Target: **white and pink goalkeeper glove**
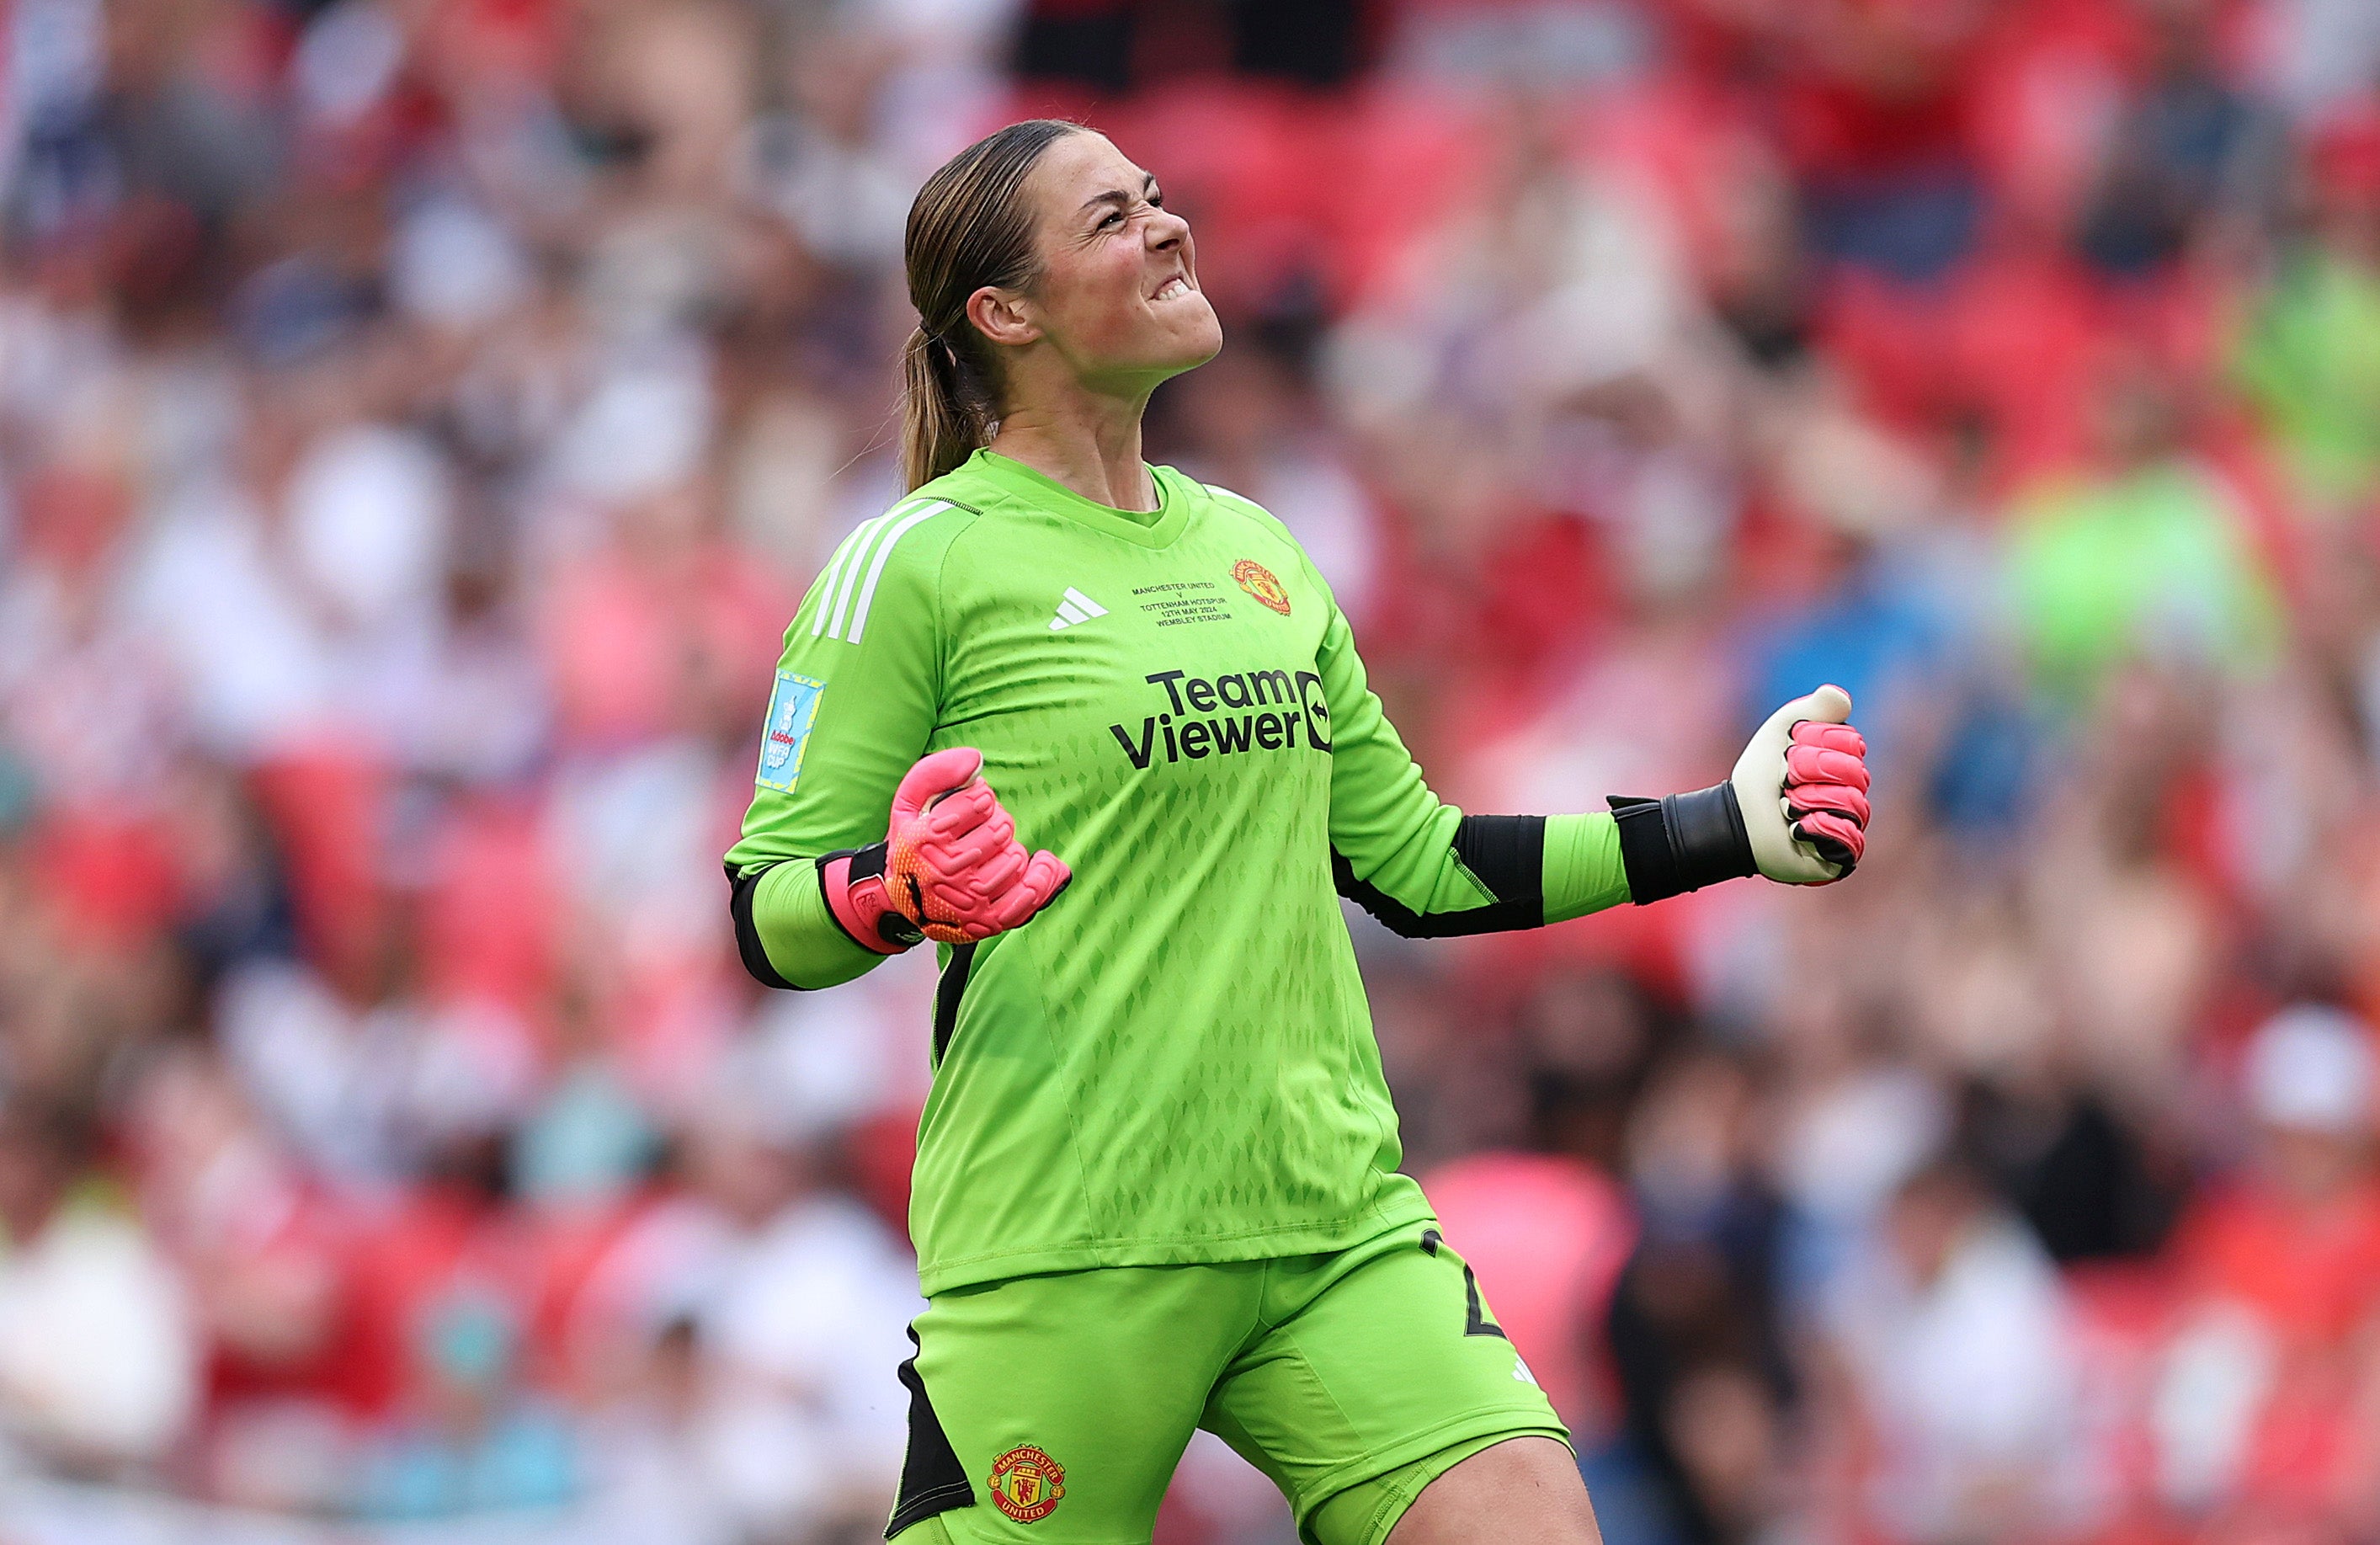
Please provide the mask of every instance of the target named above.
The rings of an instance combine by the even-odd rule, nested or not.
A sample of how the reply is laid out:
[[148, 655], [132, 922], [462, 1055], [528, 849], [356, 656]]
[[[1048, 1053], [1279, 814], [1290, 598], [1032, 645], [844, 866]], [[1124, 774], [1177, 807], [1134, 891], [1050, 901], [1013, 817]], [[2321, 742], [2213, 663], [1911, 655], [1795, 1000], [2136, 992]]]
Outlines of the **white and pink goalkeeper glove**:
[[1755, 734], [1730, 776], [1759, 874], [1782, 883], [1828, 884], [1851, 873], [1864, 854], [1870, 784], [1864, 736], [1848, 723], [1852, 700], [1842, 688], [1829, 685], [1778, 709]]
[[1611, 797], [1633, 899], [1643, 905], [1729, 878], [1758, 874], [1781, 883], [1828, 884], [1850, 874], [1864, 856], [1870, 786], [1864, 737], [1849, 723], [1850, 695], [1829, 684], [1775, 711], [1755, 734], [1723, 785], [1659, 799]]

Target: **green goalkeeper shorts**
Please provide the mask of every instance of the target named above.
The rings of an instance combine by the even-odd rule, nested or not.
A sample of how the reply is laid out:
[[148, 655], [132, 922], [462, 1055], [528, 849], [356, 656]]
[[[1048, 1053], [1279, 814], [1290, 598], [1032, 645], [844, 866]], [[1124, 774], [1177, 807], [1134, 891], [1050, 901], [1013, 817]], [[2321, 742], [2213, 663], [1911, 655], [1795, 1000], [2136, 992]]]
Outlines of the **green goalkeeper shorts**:
[[910, 1332], [918, 1351], [899, 1373], [911, 1396], [909, 1449], [889, 1534], [905, 1544], [1148, 1545], [1161, 1498], [1195, 1429], [1213, 1430], [1274, 1481], [1288, 1499], [1307, 1545], [1378, 1545], [1423, 1487], [1463, 1458], [1506, 1437], [1569, 1435], [1481, 1297], [1475, 1275], [1433, 1227], [1408, 1226], [1340, 1252], [1242, 1262], [1082, 1270], [965, 1287], [936, 1296]]

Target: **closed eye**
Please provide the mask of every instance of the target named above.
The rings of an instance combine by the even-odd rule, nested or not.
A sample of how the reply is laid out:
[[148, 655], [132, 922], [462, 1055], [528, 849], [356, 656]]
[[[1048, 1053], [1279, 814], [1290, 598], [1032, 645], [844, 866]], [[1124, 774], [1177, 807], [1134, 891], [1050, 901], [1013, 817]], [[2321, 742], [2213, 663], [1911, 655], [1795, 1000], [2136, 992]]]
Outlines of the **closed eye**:
[[[1111, 212], [1096, 222], [1092, 228], [1095, 233], [1123, 225], [1129, 217], [1135, 203], [1133, 196], [1121, 189], [1112, 189], [1095, 195], [1085, 202], [1086, 209], [1101, 204], [1109, 205]], [[1146, 178], [1139, 201], [1151, 208], [1163, 209], [1163, 201], [1153, 176]]]

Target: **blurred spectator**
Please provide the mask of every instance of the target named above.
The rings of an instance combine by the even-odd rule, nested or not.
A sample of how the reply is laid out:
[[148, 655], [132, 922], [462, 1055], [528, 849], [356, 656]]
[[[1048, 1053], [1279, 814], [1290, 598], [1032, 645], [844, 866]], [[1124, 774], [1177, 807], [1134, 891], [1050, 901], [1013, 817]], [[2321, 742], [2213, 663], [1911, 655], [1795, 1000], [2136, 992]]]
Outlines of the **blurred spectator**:
[[1751, 1538], [1775, 1505], [1786, 1454], [1786, 1424], [1800, 1391], [1786, 1351], [1785, 1306], [1778, 1275], [1783, 1255], [1784, 1205], [1762, 1173], [1749, 1071], [1731, 1057], [1706, 1053], [1684, 1056], [1657, 1076], [1634, 1112], [1628, 1148], [1644, 1234], [1611, 1301], [1608, 1331], [1626, 1409], [1626, 1441], [1653, 1480], [1668, 1532], [1685, 1541], [1716, 1542]]
[[2080, 1521], [2087, 1479], [2076, 1444], [2076, 1388], [2061, 1294], [2054, 1270], [2036, 1242], [1963, 1163], [1945, 1161], [1919, 1171], [1896, 1194], [1882, 1223], [1887, 1249], [1847, 1279], [1828, 1307], [1829, 1339], [1844, 1359], [1851, 1419], [1874, 1456], [1868, 1479], [1879, 1516], [1900, 1538], [1927, 1542], [2050, 1537]]
[[181, 1436], [195, 1409], [199, 1346], [183, 1287], [125, 1199], [93, 1169], [93, 1132], [80, 1116], [58, 1108], [17, 1101], [0, 1109], [0, 1228], [6, 1228], [6, 1255], [0, 1255], [0, 1427], [9, 1443], [79, 1473], [113, 1477], [153, 1470]]
[[2363, 1415], [2375, 1390], [2369, 1344], [2374, 1308], [2370, 1287], [2380, 1266], [2380, 1179], [2373, 1166], [2374, 1098], [2380, 1073], [2368, 1025], [2332, 1007], [2300, 1004], [2262, 1026], [2245, 1048], [2241, 1096], [2255, 1134], [2248, 1165], [2227, 1184], [2208, 1192], [2184, 1221], [2174, 1248], [2186, 1298], [2154, 1406], [2163, 1491], [2190, 1514], [2221, 1514], [2223, 1528], [2249, 1529], [2252, 1520], [2354, 1515], [2364, 1504]]
[[419, 1519], [559, 1504], [573, 1498], [578, 1483], [576, 1439], [564, 1412], [516, 1391], [517, 1328], [507, 1305], [459, 1292], [443, 1301], [417, 1326], [416, 1375], [420, 1393], [406, 1417], [370, 1442], [361, 1460], [353, 1510], [365, 1518]]
[[196, 1466], [204, 1494], [246, 1505], [320, 1512], [340, 1505], [353, 1429], [378, 1393], [356, 1376], [365, 1371], [355, 1348], [354, 1291], [342, 1218], [256, 1122], [231, 1073], [211, 1051], [178, 1046], [161, 1054], [143, 1074], [131, 1113], [130, 1131], [145, 1210], [187, 1284], [193, 1314], [212, 1345], [205, 1371], [207, 1417]]
[[2352, 509], [2369, 492], [2380, 461], [2380, 444], [2373, 428], [2380, 387], [2373, 373], [2373, 340], [2380, 335], [2380, 108], [2364, 105], [2343, 113], [2323, 128], [2304, 167], [2309, 219], [2301, 242], [2281, 254], [2279, 273], [2241, 339], [2237, 367], [2252, 404], [2263, 416], [2316, 514]]
[[693, 1319], [672, 1319], [654, 1334], [618, 1408], [604, 1413], [595, 1425], [598, 1463], [605, 1478], [605, 1506], [597, 1539], [669, 1545], [735, 1545], [755, 1537], [739, 1497], [721, 1487], [710, 1380], [702, 1360], [698, 1330]]
[[2012, 578], [2027, 644], [2046, 684], [2082, 698], [2109, 667], [2139, 652], [2230, 671], [2248, 672], [2269, 661], [2276, 627], [2274, 598], [2251, 541], [2240, 497], [2213, 468], [2187, 455], [2186, 407], [2147, 359], [2118, 357], [2106, 365], [2097, 399], [2100, 465], [2087, 480], [2057, 480], [2021, 500]]
[[[821, 1186], [828, 1150], [800, 1122], [798, 1101], [779, 1099], [763, 1068], [747, 1061], [741, 1083], [715, 1090], [683, 1145], [686, 1193], [650, 1212], [621, 1236], [589, 1285], [589, 1312], [606, 1335], [624, 1338], [644, 1393], [618, 1412], [605, 1461], [619, 1485], [649, 1488], [675, 1465], [686, 1465], [709, 1511], [758, 1539], [796, 1539], [854, 1519], [878, 1524], [905, 1448], [907, 1395], [887, 1374], [910, 1354], [905, 1327], [924, 1308], [916, 1292], [914, 1259], [859, 1205]], [[673, 1381], [690, 1366], [703, 1376], [691, 1392]]]
[[367, 1518], [440, 1518], [488, 1510], [557, 1505], [574, 1497], [583, 1483], [580, 1432], [557, 1401], [551, 1353], [532, 1338], [540, 1263], [527, 1223], [507, 1206], [508, 1176], [498, 1135], [467, 1126], [442, 1131], [419, 1151], [420, 1182], [371, 1217], [347, 1247], [357, 1318], [346, 1345], [368, 1381], [361, 1391], [370, 1417], [340, 1498], [346, 1509]]
[[2227, 78], [2218, 53], [2215, 6], [2177, 5], [2144, 8], [2143, 22], [2152, 33], [2147, 77], [2109, 136], [2106, 164], [2079, 233], [2082, 248], [2099, 266], [2120, 274], [2139, 274], [2180, 256], [2208, 216], [2251, 194], [2246, 183], [2256, 108]]
[[336, 1184], [367, 1189], [396, 1183], [418, 1170], [427, 1153], [457, 1137], [492, 1131], [516, 1115], [533, 1071], [520, 1028], [500, 1015], [466, 1009], [433, 1010], [418, 997], [418, 944], [409, 908], [392, 901], [337, 978], [331, 979], [298, 962], [260, 958], [246, 964], [225, 981], [219, 999], [217, 1028], [225, 1049], [264, 1109], [321, 1174]]
[[1966, 131], [1975, 78], [1973, 60], [1983, 41], [1987, 7], [1971, 4], [1925, 6], [1888, 5], [1849, 5], [1813, 12], [1786, 45], [1793, 54], [1779, 91], [1783, 143], [1791, 158], [1809, 209], [1814, 246], [1828, 256], [1908, 283], [1934, 280], [1970, 251], [1982, 221], [1984, 199]]

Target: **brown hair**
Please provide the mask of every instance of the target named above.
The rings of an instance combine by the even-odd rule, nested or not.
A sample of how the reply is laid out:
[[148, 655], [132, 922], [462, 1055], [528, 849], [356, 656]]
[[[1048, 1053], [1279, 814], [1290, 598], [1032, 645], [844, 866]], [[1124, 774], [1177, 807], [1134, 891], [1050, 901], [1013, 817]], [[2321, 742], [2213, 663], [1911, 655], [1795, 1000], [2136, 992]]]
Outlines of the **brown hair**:
[[965, 316], [967, 299], [981, 286], [1023, 287], [1036, 274], [1031, 213], [1019, 195], [1026, 178], [1049, 145], [1083, 127], [1057, 119], [1032, 119], [1009, 126], [968, 147], [933, 174], [917, 194], [907, 218], [904, 252], [910, 298], [921, 319], [904, 349], [903, 478], [911, 490], [956, 468], [987, 441], [1000, 408], [996, 367], [982, 336]]

